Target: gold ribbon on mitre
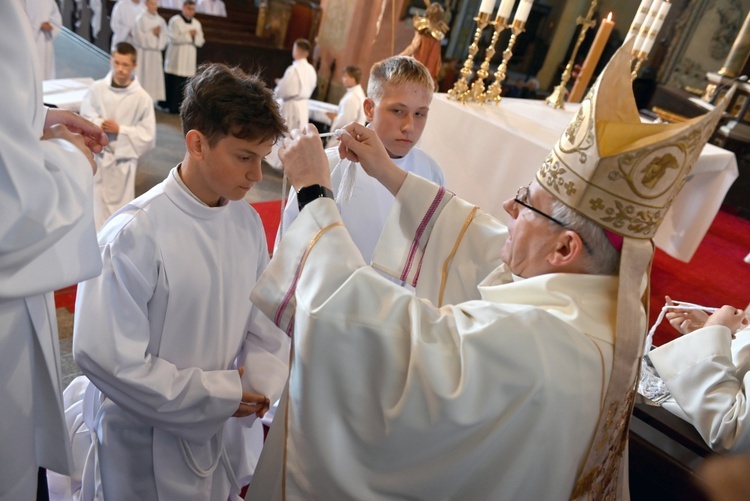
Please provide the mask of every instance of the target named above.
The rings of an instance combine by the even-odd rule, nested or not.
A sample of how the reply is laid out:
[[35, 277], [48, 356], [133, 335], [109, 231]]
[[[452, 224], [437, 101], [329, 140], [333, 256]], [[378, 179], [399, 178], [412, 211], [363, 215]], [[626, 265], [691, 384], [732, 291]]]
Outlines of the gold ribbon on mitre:
[[722, 103], [705, 115], [677, 124], [650, 124], [641, 122], [633, 94], [630, 76], [633, 38], [618, 50], [581, 104], [579, 109], [537, 173], [537, 181], [557, 199], [607, 230], [623, 237], [623, 244], [620, 256], [616, 333], [611, 376], [601, 407], [599, 423], [571, 499], [620, 499], [626, 491], [627, 437], [647, 328], [649, 272], [653, 254], [652, 238], [716, 126], [734, 90], [730, 90]]

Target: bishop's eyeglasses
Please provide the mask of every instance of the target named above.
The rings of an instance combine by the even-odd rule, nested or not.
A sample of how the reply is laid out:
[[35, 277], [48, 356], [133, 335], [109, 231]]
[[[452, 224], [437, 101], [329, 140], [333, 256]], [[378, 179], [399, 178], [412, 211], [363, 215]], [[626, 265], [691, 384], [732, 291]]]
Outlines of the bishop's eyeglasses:
[[514, 199], [514, 202], [536, 213], [561, 226], [567, 229], [567, 226], [559, 220], [532, 206], [528, 200], [529, 188], [528, 184], [519, 188]]

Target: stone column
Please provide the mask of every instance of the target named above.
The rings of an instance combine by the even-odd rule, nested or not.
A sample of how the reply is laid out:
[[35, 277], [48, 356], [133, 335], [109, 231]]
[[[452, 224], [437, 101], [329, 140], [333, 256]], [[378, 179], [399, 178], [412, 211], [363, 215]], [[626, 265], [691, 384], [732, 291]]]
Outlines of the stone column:
[[735, 78], [740, 75], [750, 55], [750, 11], [744, 21], [743, 25], [734, 42], [729, 54], [726, 59], [722, 67], [718, 73], [724, 77]]

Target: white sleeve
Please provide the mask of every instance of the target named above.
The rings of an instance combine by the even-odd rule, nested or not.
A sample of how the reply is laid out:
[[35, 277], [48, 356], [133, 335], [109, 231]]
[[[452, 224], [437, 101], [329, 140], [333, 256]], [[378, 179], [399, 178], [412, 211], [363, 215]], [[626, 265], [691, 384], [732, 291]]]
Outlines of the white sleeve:
[[651, 351], [649, 356], [678, 404], [709, 446], [715, 451], [747, 452], [750, 448], [750, 407], [747, 400], [746, 385], [750, 382], [748, 373], [738, 372], [731, 351], [731, 334], [729, 328], [722, 326], [710, 326], [692, 332]]
[[0, 93], [7, 98], [0, 100], [0, 211], [0, 298], [20, 298], [73, 284], [98, 272], [101, 265], [97, 257], [92, 205], [92, 169], [86, 157], [74, 145], [62, 140], [40, 141], [39, 135], [44, 118], [41, 102], [41, 81], [37, 81], [34, 61], [37, 56], [32, 49], [31, 32], [21, 5], [15, 1], [2, 1], [0, 5], [0, 17], [6, 21], [0, 33], [0, 47], [18, 47], [0, 59]]
[[120, 124], [120, 131], [118, 135], [117, 146], [115, 153], [115, 158], [122, 159], [127, 159], [138, 158], [145, 153], [153, 148], [155, 144], [156, 129], [155, 114], [151, 99], [148, 96], [139, 94], [133, 95], [132, 101], [130, 105], [140, 109], [140, 113], [134, 124]]
[[301, 90], [301, 84], [294, 66], [292, 65], [287, 68], [281, 80], [277, 84], [275, 91], [276, 97], [283, 99], [289, 99], [298, 96]]

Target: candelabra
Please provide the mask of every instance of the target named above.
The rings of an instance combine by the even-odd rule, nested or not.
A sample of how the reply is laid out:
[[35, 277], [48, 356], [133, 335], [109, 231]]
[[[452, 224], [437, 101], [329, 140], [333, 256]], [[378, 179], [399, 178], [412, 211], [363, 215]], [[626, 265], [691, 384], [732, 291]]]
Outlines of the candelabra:
[[494, 81], [489, 87], [486, 95], [486, 99], [499, 104], [502, 98], [501, 94], [502, 90], [501, 84], [505, 80], [508, 63], [512, 56], [512, 51], [517, 38], [525, 29], [525, 21], [513, 20], [511, 27], [511, 35], [507, 47], [503, 53], [503, 57], [502, 61], [494, 75]]
[[478, 51], [478, 43], [481, 37], [482, 32], [490, 23], [490, 14], [485, 12], [479, 12], [475, 20], [477, 25], [473, 41], [469, 48], [469, 55], [465, 61], [461, 70], [461, 78], [457, 81], [452, 89], [448, 93], [449, 97], [458, 100], [463, 104], [471, 97], [468, 82], [473, 72], [474, 63], [474, 59]]
[[498, 15], [493, 23], [494, 31], [490, 44], [486, 51], [485, 59], [477, 72], [477, 78], [471, 86], [470, 95], [473, 100], [483, 104], [487, 97], [485, 90], [484, 80], [490, 75], [489, 69], [490, 63], [496, 52], [495, 48], [500, 34], [508, 27], [508, 19]]
[[570, 58], [563, 73], [560, 84], [555, 88], [550, 96], [545, 100], [546, 104], [551, 105], [556, 109], [560, 109], [564, 108], [564, 104], [567, 84], [572, 75], [572, 71], [579, 48], [582, 43], [589, 28], [593, 27], [597, 23], [592, 19], [598, 0], [593, 0], [585, 18], [578, 17], [577, 22], [581, 27], [577, 40]]

